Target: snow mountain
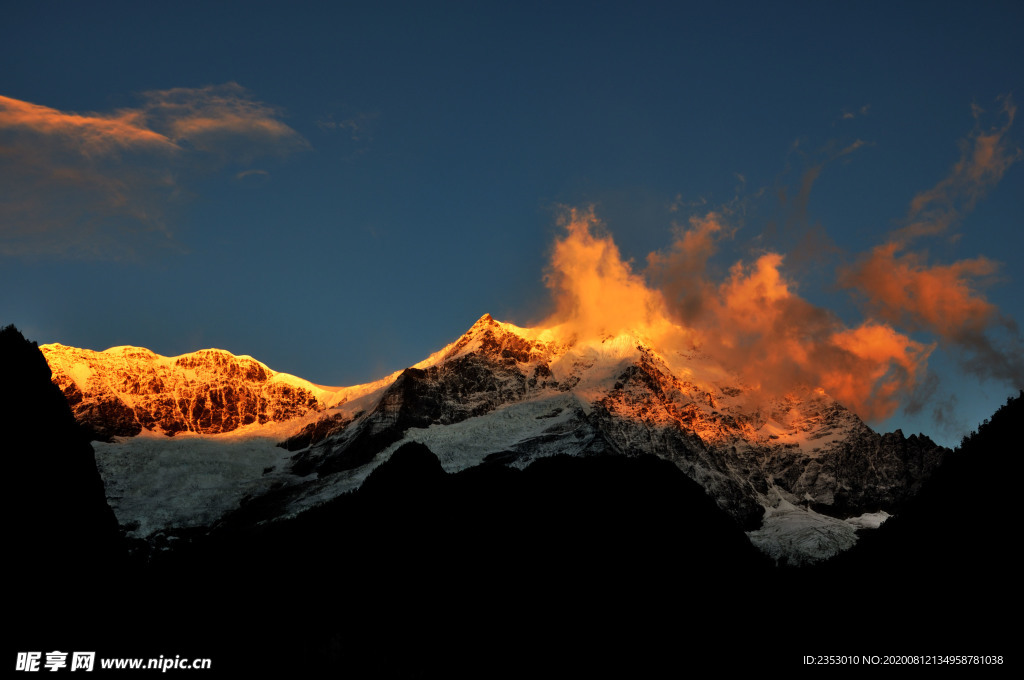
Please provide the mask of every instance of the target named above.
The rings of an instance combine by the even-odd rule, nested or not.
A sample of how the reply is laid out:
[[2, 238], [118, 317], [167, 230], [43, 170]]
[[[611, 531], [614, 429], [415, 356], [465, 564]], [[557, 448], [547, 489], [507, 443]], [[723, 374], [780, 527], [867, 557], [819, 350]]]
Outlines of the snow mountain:
[[856, 529], [876, 525], [914, 494], [947, 452], [925, 436], [877, 433], [822, 391], [813, 389], [768, 400], [698, 351], [665, 351], [637, 332], [581, 340], [558, 329], [522, 328], [484, 316], [457, 340], [416, 365], [367, 385], [343, 388], [322, 387], [270, 369], [253, 359], [211, 349], [168, 359], [143, 349], [122, 347], [98, 353], [55, 345], [41, 347], [78, 420], [114, 442], [96, 445], [98, 464], [119, 521], [141, 538], [211, 524], [245, 504], [255, 522], [291, 517], [354, 489], [401, 446], [414, 441], [428, 446], [447, 473], [491, 463], [524, 468], [537, 459], [559, 455], [579, 456], [651, 454], [670, 461], [701, 486], [769, 556], [798, 563], [826, 557], [854, 544]]

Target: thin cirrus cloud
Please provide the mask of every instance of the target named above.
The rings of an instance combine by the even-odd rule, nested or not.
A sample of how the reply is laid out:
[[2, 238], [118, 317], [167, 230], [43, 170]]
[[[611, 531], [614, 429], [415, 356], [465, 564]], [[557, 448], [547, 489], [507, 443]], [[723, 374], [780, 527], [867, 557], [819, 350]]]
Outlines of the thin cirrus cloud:
[[845, 109], [841, 117], [842, 120], [850, 120], [868, 115], [870, 105], [864, 105], [853, 111], [847, 110]]
[[235, 83], [199, 88], [180, 88], [142, 93], [140, 106], [106, 113], [73, 113], [0, 95], [0, 255], [27, 257], [53, 256], [116, 259], [134, 256], [150, 244], [175, 245], [168, 225], [170, 213], [188, 193], [184, 186], [192, 175], [233, 165], [245, 166], [260, 158], [286, 155], [309, 147], [304, 138], [280, 120], [281, 111], [253, 99], [245, 89]]

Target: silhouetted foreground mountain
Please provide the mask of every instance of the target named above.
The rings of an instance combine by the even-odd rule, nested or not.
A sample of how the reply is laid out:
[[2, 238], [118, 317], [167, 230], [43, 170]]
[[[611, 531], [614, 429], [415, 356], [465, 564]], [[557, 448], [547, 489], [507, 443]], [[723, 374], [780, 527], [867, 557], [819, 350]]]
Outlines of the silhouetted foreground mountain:
[[[634, 644], [651, 632], [670, 633], [655, 612], [669, 612], [676, 626], [683, 616], [690, 635], [728, 625], [748, 625], [737, 618], [735, 590], [771, 574], [770, 564], [748, 541], [740, 527], [672, 463], [652, 457], [599, 456], [587, 458], [557, 457], [538, 461], [523, 471], [492, 463], [451, 475], [444, 473], [436, 457], [422, 444], [406, 444], [368, 478], [363, 488], [289, 521], [254, 527], [241, 514], [187, 548], [170, 553], [155, 567], [159, 573], [204, 584], [211, 568], [232, 576], [232, 608], [261, 630], [287, 619], [287, 630], [275, 625], [275, 636], [287, 636], [292, 647], [310, 650], [303, 661], [315, 667], [372, 669], [375, 662], [403, 670], [453, 668], [494, 653], [492, 673], [547, 649], [565, 664], [578, 647], [577, 669], [591, 664], [596, 646]], [[238, 664], [246, 663], [251, 637], [237, 639]]]
[[1000, 612], [1019, 611], [1021, 604], [1019, 530], [1021, 519], [1021, 426], [1024, 421], [1024, 391], [1002, 407], [950, 455], [916, 497], [878, 530], [865, 533], [855, 548], [826, 563], [792, 576], [794, 580], [822, 589], [838, 582], [861, 584], [863, 619], [885, 618], [887, 631], [896, 640], [913, 640], [928, 648], [946, 649], [951, 654], [1002, 654], [1020, 648], [1016, 626], [1007, 626]]
[[[0, 330], [0, 375], [4, 376], [0, 396], [0, 413], [3, 417], [5, 496], [9, 510], [9, 550], [20, 557], [14, 563], [19, 578], [33, 577], [39, 579], [56, 577], [87, 579], [109, 568], [119, 541], [117, 522], [106, 502], [102, 483], [88, 439], [74, 419], [60, 390], [50, 382], [50, 369], [35, 343], [29, 342], [12, 325]], [[65, 563], [66, 567], [54, 567], [56, 562]]]
[[39, 631], [46, 631], [50, 643], [57, 644], [63, 634], [103, 620], [102, 601], [109, 597], [111, 584], [126, 567], [126, 553], [113, 512], [107, 504], [102, 483], [88, 438], [74, 419], [61, 391], [50, 382], [50, 369], [35, 343], [29, 342], [12, 325], [0, 330], [0, 429], [3, 433], [3, 494], [6, 505], [4, 543], [6, 573], [5, 604], [9, 623], [15, 623], [15, 629], [5, 637], [12, 643], [30, 638]]
[[1008, 521], [1021, 515], [1020, 474], [1022, 467], [1021, 428], [1024, 423], [1024, 395], [1023, 391], [1019, 396], [1012, 398], [976, 431], [965, 437], [960, 445], [935, 472], [933, 480], [900, 513], [862, 543], [862, 549], [848, 558], [851, 563], [859, 562], [865, 566], [883, 561], [896, 562], [895, 569], [904, 574], [935, 573], [938, 563], [948, 575], [978, 574], [980, 567], [989, 577], [1020, 572], [1019, 553], [1007, 530]]

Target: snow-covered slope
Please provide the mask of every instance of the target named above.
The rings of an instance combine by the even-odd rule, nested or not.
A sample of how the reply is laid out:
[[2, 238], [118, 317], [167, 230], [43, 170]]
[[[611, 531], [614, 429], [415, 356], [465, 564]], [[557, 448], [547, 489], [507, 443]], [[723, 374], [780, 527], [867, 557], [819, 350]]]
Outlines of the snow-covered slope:
[[[159, 447], [166, 437], [148, 437], [144, 447], [125, 440], [98, 449], [109, 489], [132, 489], [114, 505], [120, 520], [144, 536], [155, 528], [204, 524], [247, 497], [262, 496], [263, 520], [289, 516], [355, 488], [402, 444], [413, 441], [428, 445], [449, 473], [487, 462], [524, 467], [538, 458], [554, 455], [651, 454], [673, 461], [738, 521], [765, 552], [797, 562], [829, 555], [853, 543], [853, 527], [846, 519], [893, 509], [915, 492], [945, 452], [925, 437], [878, 434], [822, 391], [812, 388], [770, 400], [697, 352], [663, 351], [639, 332], [579, 340], [560, 328], [526, 329], [484, 316], [457, 340], [416, 365], [371, 384], [347, 388], [321, 388], [294, 377], [277, 374], [251, 358], [210, 350], [168, 359], [137, 348], [117, 348], [101, 353], [49, 345], [44, 351], [78, 418], [101, 432], [123, 436], [149, 429], [159, 433], [194, 432], [211, 445], [220, 440], [225, 452], [200, 465], [202, 446]], [[188, 506], [166, 514], [173, 484], [186, 484], [203, 511]], [[267, 448], [269, 441], [281, 442], [277, 455]]]

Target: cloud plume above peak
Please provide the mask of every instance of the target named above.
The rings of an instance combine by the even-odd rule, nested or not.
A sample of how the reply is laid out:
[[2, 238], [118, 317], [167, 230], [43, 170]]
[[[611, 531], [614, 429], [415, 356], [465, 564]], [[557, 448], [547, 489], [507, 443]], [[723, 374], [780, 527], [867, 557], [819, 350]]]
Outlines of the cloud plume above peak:
[[183, 185], [191, 175], [231, 164], [246, 165], [261, 157], [284, 155], [309, 147], [304, 138], [280, 120], [280, 111], [254, 100], [243, 87], [231, 82], [224, 85], [145, 92], [138, 107], [103, 113], [68, 112], [0, 95], [0, 255], [28, 257], [69, 257], [107, 259], [130, 257], [152, 244], [172, 245], [168, 215], [181, 200]]
[[660, 293], [649, 288], [642, 276], [633, 271], [631, 263], [624, 260], [610, 235], [602, 233], [603, 227], [591, 207], [585, 210], [572, 208], [560, 220], [567, 234], [555, 243], [545, 281], [556, 301], [556, 313], [544, 325], [562, 325], [567, 332], [578, 336], [593, 337], [650, 327], [665, 316], [664, 302]]
[[820, 387], [867, 419], [880, 420], [892, 414], [923, 379], [932, 347], [913, 340], [885, 323], [870, 321], [849, 328], [831, 311], [815, 306], [797, 294], [795, 283], [784, 275], [782, 254], [766, 251], [752, 262], [736, 261], [721, 280], [711, 273], [707, 265], [716, 248], [716, 240], [731, 233], [717, 212], [692, 219], [666, 251], [650, 253], [646, 271], [635, 272], [590, 209], [569, 211], [562, 222], [567, 233], [555, 243], [547, 280], [558, 309], [545, 325], [561, 327], [570, 337], [589, 339], [626, 331], [637, 332], [664, 347], [686, 350], [697, 347], [737, 375], [756, 399], [780, 397], [795, 390]]

